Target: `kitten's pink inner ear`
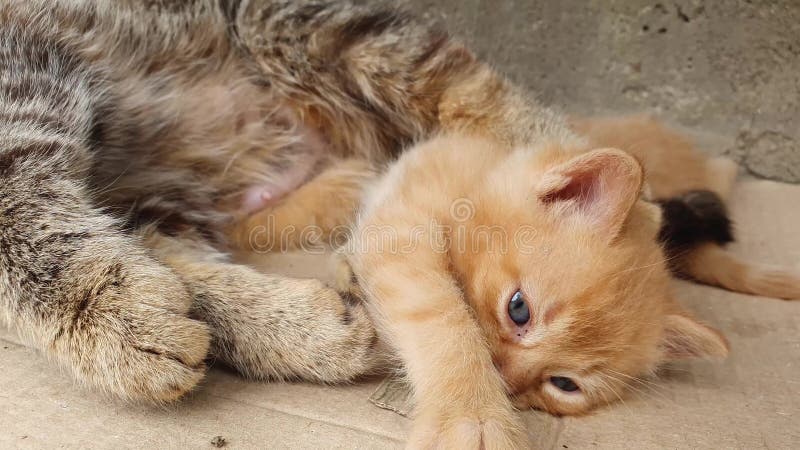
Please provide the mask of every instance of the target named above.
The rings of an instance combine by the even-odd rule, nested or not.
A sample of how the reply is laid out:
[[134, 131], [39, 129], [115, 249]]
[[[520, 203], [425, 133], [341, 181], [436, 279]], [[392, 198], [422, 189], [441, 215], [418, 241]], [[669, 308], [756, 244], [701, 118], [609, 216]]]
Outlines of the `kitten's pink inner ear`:
[[544, 204], [561, 204], [569, 207], [557, 210], [562, 214], [577, 215], [586, 221], [600, 233], [607, 235], [612, 239], [618, 234], [641, 190], [643, 179], [642, 167], [633, 157], [624, 152], [614, 149], [599, 149], [583, 154], [549, 170], [545, 175], [537, 189], [539, 198]]
[[662, 347], [664, 351], [664, 359], [669, 360], [692, 358], [723, 358], [728, 355], [729, 349], [727, 341], [721, 333], [714, 329], [702, 324], [687, 316], [679, 314], [671, 314], [666, 316], [664, 334], [662, 341]]

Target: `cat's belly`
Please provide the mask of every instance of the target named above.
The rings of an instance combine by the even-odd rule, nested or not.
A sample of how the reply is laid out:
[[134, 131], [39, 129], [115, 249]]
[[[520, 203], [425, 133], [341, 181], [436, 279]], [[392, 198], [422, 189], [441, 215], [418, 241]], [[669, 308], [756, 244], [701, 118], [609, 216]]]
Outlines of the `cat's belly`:
[[191, 164], [213, 164], [214, 172], [208, 180], [220, 194], [216, 203], [220, 209], [238, 215], [245, 215], [270, 206], [298, 188], [318, 170], [331, 151], [321, 131], [303, 121], [299, 114], [283, 99], [277, 98], [267, 89], [232, 77], [210, 88], [194, 87], [181, 107], [184, 112], [186, 127], [191, 141], [186, 147], [188, 152], [176, 152], [172, 159], [188, 158]]
[[246, 189], [241, 196], [239, 212], [243, 214], [248, 214], [274, 205], [287, 195], [298, 188], [313, 175], [326, 153], [327, 146], [320, 132], [301, 122], [296, 122], [295, 131], [298, 143], [305, 150], [298, 154], [299, 158], [292, 158], [293, 163], [274, 174], [271, 181], [255, 184]]
[[[172, 76], [129, 78], [120, 88], [113, 107], [117, 113], [109, 119], [111, 130], [96, 168], [95, 183], [105, 196], [104, 202], [126, 211], [133, 205], [144, 205], [156, 216], [241, 216], [268, 207], [298, 188], [323, 166], [331, 151], [323, 133], [303, 121], [285, 99], [278, 98], [267, 88], [255, 85], [234, 66], [212, 76], [189, 81]], [[123, 133], [118, 131], [117, 123], [128, 124]]]

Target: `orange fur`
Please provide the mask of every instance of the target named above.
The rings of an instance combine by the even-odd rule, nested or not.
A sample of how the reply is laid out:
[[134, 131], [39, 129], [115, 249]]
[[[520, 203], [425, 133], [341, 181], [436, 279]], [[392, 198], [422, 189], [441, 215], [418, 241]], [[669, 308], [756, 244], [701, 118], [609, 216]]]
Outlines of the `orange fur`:
[[[690, 140], [645, 115], [614, 118], [573, 120], [571, 125], [575, 131], [587, 137], [592, 146], [605, 146], [619, 148], [635, 156], [644, 165], [652, 199], [664, 199], [677, 196], [691, 190], [702, 189], [711, 190], [724, 199], [728, 197], [737, 172], [736, 164], [724, 158], [708, 158], [696, 150]], [[785, 270], [763, 267], [740, 259], [715, 244], [707, 244], [692, 249], [680, 256], [675, 262], [680, 271], [698, 282], [721, 287], [732, 291], [785, 299], [800, 299], [800, 275]]]
[[358, 208], [364, 186], [376, 176], [376, 172], [367, 161], [355, 159], [347, 159], [333, 163], [314, 178], [291, 193], [277, 205], [259, 211], [234, 222], [228, 231], [229, 240], [233, 246], [241, 250], [256, 251], [277, 251], [340, 243], [347, 237], [348, 226], [353, 223], [354, 211]]
[[706, 244], [693, 250], [683, 257], [684, 270], [696, 280], [706, 284], [722, 287], [731, 291], [791, 300], [800, 298], [800, 277], [785, 270], [776, 268], [762, 267], [743, 261], [716, 245], [712, 244]]
[[[506, 393], [518, 407], [537, 407], [558, 414], [578, 414], [617, 398], [632, 379], [648, 373], [666, 358], [692, 356], [725, 356], [728, 346], [719, 334], [689, 318], [670, 296], [669, 277], [662, 252], [655, 240], [660, 216], [653, 205], [638, 200], [643, 174], [637, 161], [619, 150], [603, 149], [590, 152], [553, 143], [536, 148], [510, 148], [492, 141], [461, 136], [443, 136], [407, 151], [366, 199], [350, 248], [350, 261], [365, 294], [373, 320], [404, 361], [416, 395], [417, 407], [412, 442], [454, 443], [452, 435], [480, 436], [490, 449], [522, 447], [525, 440]], [[509, 320], [508, 300], [517, 289], [524, 293], [531, 319], [522, 327]], [[580, 393], [561, 392], [548, 381], [553, 376], [571, 377], [580, 387]]]
[[[724, 357], [729, 350], [722, 334], [692, 319], [671, 296], [667, 266], [656, 238], [660, 225], [660, 210], [639, 196], [655, 199], [678, 195], [691, 189], [707, 189], [727, 198], [737, 170], [729, 160], [703, 158], [686, 139], [646, 117], [573, 121], [572, 127], [587, 138], [588, 146], [568, 139], [533, 148], [514, 148], [515, 143], [495, 139], [492, 133], [475, 133], [488, 139], [457, 134], [436, 138], [405, 152], [367, 193], [349, 248], [349, 258], [374, 322], [405, 363], [418, 403], [411, 443], [420, 446], [433, 444], [467, 447], [481, 441], [489, 448], [524, 447], [525, 436], [512, 406], [540, 408], [555, 414], [580, 414], [623, 396], [626, 388], [667, 360], [688, 357]], [[764, 272], [742, 263], [717, 246], [698, 247], [682, 258], [682, 268], [699, 281], [745, 292], [782, 296], [797, 294], [797, 280], [781, 271]], [[353, 199], [353, 176], [319, 177], [293, 195], [309, 200], [292, 207], [292, 196], [284, 205], [262, 213], [295, 218], [281, 220], [299, 227], [304, 223], [316, 224], [321, 213], [348, 224], [357, 208], [352, 200], [347, 214], [330, 210], [338, 206], [321, 193]], [[518, 289], [525, 293], [532, 319], [518, 327], [508, 316], [509, 297]], [[577, 393], [563, 392], [549, 380], [553, 376], [573, 379], [581, 390]], [[480, 128], [483, 119], [448, 110], [444, 113]], [[238, 230], [248, 230], [265, 219], [257, 214]], [[531, 237], [525, 249], [512, 239], [518, 236]], [[461, 132], [477, 131], [466, 125]]]
[[[598, 147], [611, 147], [623, 150], [638, 159], [644, 168], [647, 175], [647, 179], [653, 198], [670, 198], [690, 190], [710, 188], [712, 175], [707, 171], [704, 157], [696, 150], [688, 139], [681, 135], [667, 129], [657, 121], [646, 116], [581, 119], [573, 119], [570, 124], [576, 132], [588, 138], [591, 146]], [[728, 192], [715, 192], [724, 197]]]

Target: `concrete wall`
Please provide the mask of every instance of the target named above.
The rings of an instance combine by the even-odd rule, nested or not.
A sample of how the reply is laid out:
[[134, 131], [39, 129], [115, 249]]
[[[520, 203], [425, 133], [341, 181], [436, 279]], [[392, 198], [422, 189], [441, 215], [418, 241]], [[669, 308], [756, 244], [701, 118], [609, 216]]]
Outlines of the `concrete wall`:
[[456, 34], [467, 41], [482, 56], [514, 80], [534, 90], [546, 102], [570, 112], [582, 114], [649, 111], [673, 123], [716, 137], [708, 151], [729, 154], [756, 176], [800, 183], [800, 0], [767, 1], [751, 0], [694, 0], [678, 1], [630, 0], [407, 0], [413, 10], [443, 19]]

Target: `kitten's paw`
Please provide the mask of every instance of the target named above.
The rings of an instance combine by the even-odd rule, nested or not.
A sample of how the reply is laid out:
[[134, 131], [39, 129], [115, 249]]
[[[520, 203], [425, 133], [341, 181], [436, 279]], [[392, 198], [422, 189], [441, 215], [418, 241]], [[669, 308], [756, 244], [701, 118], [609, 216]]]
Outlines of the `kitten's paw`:
[[480, 411], [468, 412], [444, 411], [427, 413], [423, 412], [415, 420], [414, 426], [407, 447], [413, 449], [433, 449], [496, 450], [525, 449], [530, 447], [524, 424], [518, 414], [509, 408], [490, 409], [486, 408]]
[[73, 369], [80, 381], [126, 400], [162, 403], [174, 401], [189, 392], [203, 378], [206, 367], [204, 363], [210, 344], [210, 333], [205, 323], [190, 319], [187, 315], [189, 296], [177, 279], [171, 279], [172, 286], [165, 284], [156, 287], [139, 283], [111, 287], [89, 300], [87, 306], [64, 325], [53, 343], [54, 350]]

